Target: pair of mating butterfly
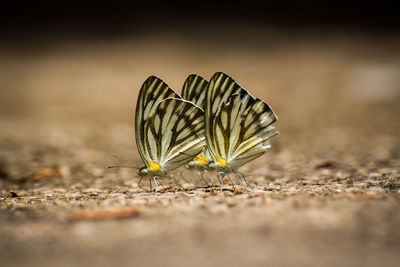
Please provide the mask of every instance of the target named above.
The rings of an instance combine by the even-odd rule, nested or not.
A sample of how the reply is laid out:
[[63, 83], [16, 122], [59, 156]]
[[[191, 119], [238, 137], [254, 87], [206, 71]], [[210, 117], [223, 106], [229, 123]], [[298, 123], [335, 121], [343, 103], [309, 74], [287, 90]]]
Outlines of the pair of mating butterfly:
[[154, 76], [149, 77], [141, 87], [137, 101], [135, 123], [135, 130], [137, 147], [141, 157], [146, 166], [139, 170], [139, 175], [152, 177], [156, 183], [156, 178], [167, 176], [168, 172], [186, 164], [187, 167], [202, 170], [218, 170], [218, 177], [222, 184], [224, 175], [233, 172], [238, 173], [237, 169], [246, 163], [260, 156], [271, 147], [268, 139], [278, 133], [271, 124], [278, 119], [269, 106], [261, 100], [253, 97], [230, 77], [222, 72], [216, 72], [209, 82], [198, 75], [193, 74], [188, 77], [184, 84], [181, 97], [172, 90], [160, 79]]

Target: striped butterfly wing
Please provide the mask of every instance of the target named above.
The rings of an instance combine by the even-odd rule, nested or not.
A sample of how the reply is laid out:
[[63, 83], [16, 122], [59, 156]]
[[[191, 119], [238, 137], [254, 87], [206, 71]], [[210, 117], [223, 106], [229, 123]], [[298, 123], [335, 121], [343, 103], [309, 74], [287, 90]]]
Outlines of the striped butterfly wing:
[[[204, 78], [200, 76], [195, 74], [190, 74], [187, 78], [184, 83], [182, 91], [182, 98], [191, 102], [198, 106], [204, 110], [206, 103], [206, 96], [208, 85], [208, 81], [204, 79]], [[212, 159], [210, 156], [206, 146], [204, 146], [203, 151], [196, 156], [188, 165], [196, 166], [196, 168], [205, 169], [207, 168], [207, 163]]]
[[171, 170], [175, 169], [189, 161], [199, 153], [204, 145], [204, 122], [203, 118], [204, 114], [203, 110], [190, 102], [179, 98], [168, 98], [161, 101], [158, 105], [149, 115], [144, 127], [145, 134], [144, 147], [149, 158], [149, 160], [157, 162], [163, 167], [165, 171]]
[[148, 159], [150, 158], [149, 150], [145, 146], [146, 139], [145, 130], [145, 125], [149, 119], [149, 116], [155, 109], [161, 101], [169, 97], [180, 98], [173, 90], [169, 88], [167, 84], [160, 79], [154, 76], [150, 76], [143, 84], [140, 90], [138, 98], [136, 107], [135, 120], [135, 134], [137, 147], [140, 155], [144, 163], [149, 167]]
[[228, 100], [232, 94], [239, 93], [244, 89], [234, 81], [231, 77], [226, 74], [221, 72], [216, 72], [210, 80], [209, 85], [206, 96], [205, 119], [205, 135], [207, 144], [207, 148], [209, 149], [214, 161], [217, 161], [216, 154], [217, 156], [217, 152], [214, 140], [215, 137], [214, 132], [214, 120], [219, 110]]
[[190, 74], [187, 78], [184, 83], [182, 91], [182, 98], [189, 101], [198, 106], [204, 110], [206, 102], [206, 94], [208, 86], [208, 81], [206, 80], [200, 76], [195, 74]]
[[227, 103], [221, 107], [214, 118], [213, 129], [215, 138], [214, 143], [216, 153], [215, 155], [218, 162], [222, 159], [226, 160], [230, 167], [235, 170], [246, 163], [262, 155], [270, 146], [268, 139], [278, 134], [274, 127], [270, 125], [278, 119], [270, 107], [264, 102], [257, 98], [255, 99], [244, 90], [239, 93], [232, 95]]

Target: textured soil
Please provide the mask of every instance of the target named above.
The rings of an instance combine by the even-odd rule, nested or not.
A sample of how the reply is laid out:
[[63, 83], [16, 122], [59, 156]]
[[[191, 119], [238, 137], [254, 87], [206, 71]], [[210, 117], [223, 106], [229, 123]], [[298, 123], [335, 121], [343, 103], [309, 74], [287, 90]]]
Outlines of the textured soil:
[[[145, 266], [267, 266], [398, 266], [400, 252], [400, 39], [388, 36], [373, 36], [357, 33], [351, 35], [262, 31], [253, 30], [236, 37], [209, 39], [169, 35], [154, 37], [145, 35], [135, 38], [122, 38], [111, 41], [97, 40], [43, 40], [30, 43], [2, 43], [0, 54], [0, 266]], [[231, 175], [236, 185], [234, 189], [227, 178], [223, 187], [206, 188], [198, 173], [179, 168], [174, 174], [180, 185], [164, 178], [157, 194], [138, 188], [138, 178], [134, 169], [106, 169], [106, 165], [125, 164], [139, 167], [143, 165], [135, 147], [133, 119], [136, 99], [141, 84], [150, 75], [157, 75], [179, 92], [186, 76], [193, 72], [207, 78], [219, 70], [228, 73], [253, 94], [269, 103], [280, 119], [275, 125], [281, 134], [272, 139], [272, 151], [240, 168], [250, 186]], [[215, 179], [215, 173], [205, 173], [206, 179]], [[149, 188], [148, 181], [143, 181], [143, 187]]]

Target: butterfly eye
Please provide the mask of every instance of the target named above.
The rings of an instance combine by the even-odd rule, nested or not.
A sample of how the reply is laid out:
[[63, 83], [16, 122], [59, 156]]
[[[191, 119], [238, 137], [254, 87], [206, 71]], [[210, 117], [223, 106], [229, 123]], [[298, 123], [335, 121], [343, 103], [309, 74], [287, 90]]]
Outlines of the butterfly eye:
[[139, 171], [139, 175], [141, 176], [145, 176], [148, 175], [148, 171], [146, 167], [142, 167]]

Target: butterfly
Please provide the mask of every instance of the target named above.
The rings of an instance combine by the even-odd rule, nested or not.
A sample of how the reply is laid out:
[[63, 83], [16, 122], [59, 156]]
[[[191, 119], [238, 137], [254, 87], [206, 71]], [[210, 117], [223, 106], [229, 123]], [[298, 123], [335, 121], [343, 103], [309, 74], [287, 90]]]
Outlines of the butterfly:
[[[208, 86], [208, 81], [202, 77], [196, 74], [192, 74], [187, 77], [184, 83], [181, 95], [183, 99], [187, 100], [198, 106], [204, 110], [206, 102], [206, 94]], [[187, 163], [186, 166], [189, 169], [197, 169], [202, 171], [208, 169], [208, 164], [211, 157], [206, 146], [204, 146], [202, 152], [198, 154], [195, 158]]]
[[264, 154], [271, 146], [269, 142], [270, 138], [278, 134], [276, 130], [271, 124], [277, 121], [277, 117], [268, 104], [257, 98], [252, 97], [246, 90], [239, 85], [229, 76], [221, 72], [217, 72], [211, 78], [206, 92], [205, 119], [205, 136], [207, 147], [212, 159], [209, 168], [218, 170], [218, 176], [221, 183], [223, 183], [223, 177], [227, 174], [232, 172], [240, 174], [237, 169], [252, 160]]
[[160, 79], [154, 76], [150, 76], [143, 84], [140, 90], [136, 106], [135, 123], [135, 134], [137, 147], [141, 158], [145, 166], [139, 169], [139, 176], [144, 177], [152, 177], [157, 185], [156, 178], [168, 176], [168, 172], [177, 168], [191, 160], [202, 151], [204, 144], [204, 113], [202, 109], [190, 102], [183, 99], [171, 89]]

